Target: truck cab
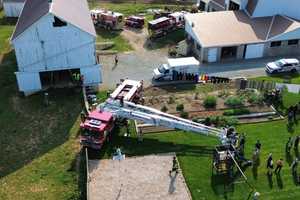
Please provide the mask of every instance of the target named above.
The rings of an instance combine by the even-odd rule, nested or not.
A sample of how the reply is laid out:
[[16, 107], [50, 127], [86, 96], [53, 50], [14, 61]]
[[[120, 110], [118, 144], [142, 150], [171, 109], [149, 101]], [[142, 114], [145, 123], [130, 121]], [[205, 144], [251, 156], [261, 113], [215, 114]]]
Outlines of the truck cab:
[[197, 60], [193, 57], [187, 57], [185, 58], [171, 58], [167, 60], [167, 63], [161, 65], [153, 70], [153, 80], [160, 81], [164, 80], [165, 81], [170, 81], [175, 79], [174, 75], [178, 74], [187, 75], [191, 75], [196, 76], [194, 75], [199, 75], [200, 64], [198, 60]]
[[81, 122], [80, 127], [81, 129], [80, 142], [82, 146], [90, 148], [99, 150], [103, 146], [104, 142], [108, 139], [109, 135], [112, 130], [114, 126], [114, 121], [113, 116], [111, 113], [107, 112], [100, 112], [96, 110], [94, 111], [93, 111], [87, 116], [85, 120]]

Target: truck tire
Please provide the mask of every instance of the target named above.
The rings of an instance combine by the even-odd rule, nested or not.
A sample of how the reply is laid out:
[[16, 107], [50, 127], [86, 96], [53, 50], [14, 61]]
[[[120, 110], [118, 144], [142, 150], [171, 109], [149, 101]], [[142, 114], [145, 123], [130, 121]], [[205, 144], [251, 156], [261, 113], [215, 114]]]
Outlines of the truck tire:
[[278, 70], [274, 70], [271, 74], [277, 74], [278, 72]]
[[296, 69], [292, 69], [291, 72], [292, 73], [296, 73], [298, 71]]

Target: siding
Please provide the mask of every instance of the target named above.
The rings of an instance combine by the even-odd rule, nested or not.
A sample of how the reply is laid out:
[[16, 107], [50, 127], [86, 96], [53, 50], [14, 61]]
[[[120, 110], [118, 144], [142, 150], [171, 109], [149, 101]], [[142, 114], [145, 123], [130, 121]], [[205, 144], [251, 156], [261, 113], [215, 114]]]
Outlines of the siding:
[[[259, 0], [255, 9], [252, 16], [254, 17], [271, 16], [278, 14], [286, 15], [293, 18], [300, 20], [300, 11], [299, 13], [300, 1], [298, 0]], [[276, 1], [276, 3], [273, 2]]]
[[92, 66], [96, 65], [95, 48], [95, 37], [70, 24], [62, 27], [53, 27], [52, 24], [54, 20], [54, 16], [51, 14], [47, 14], [39, 20], [24, 32], [17, 37], [13, 42], [15, 49], [19, 71], [27, 72], [46, 71], [65, 69], [78, 68]]
[[6, 17], [19, 17], [23, 8], [24, 4], [25, 3], [15, 2], [4, 2], [3, 5], [4, 12]]

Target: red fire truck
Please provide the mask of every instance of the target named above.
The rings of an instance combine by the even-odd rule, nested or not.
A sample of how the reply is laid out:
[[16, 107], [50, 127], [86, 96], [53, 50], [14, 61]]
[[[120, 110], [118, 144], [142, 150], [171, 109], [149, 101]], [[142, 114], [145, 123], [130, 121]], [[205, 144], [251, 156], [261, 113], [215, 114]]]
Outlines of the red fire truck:
[[102, 112], [95, 110], [96, 111], [92, 111], [80, 125], [81, 131], [80, 142], [82, 146], [94, 149], [101, 149], [105, 141], [109, 138], [109, 134], [110, 134], [114, 126], [114, 119], [112, 114], [108, 112]]
[[184, 27], [184, 14], [186, 13], [181, 12], [171, 13], [168, 17], [161, 17], [159, 18], [148, 22], [148, 29], [150, 38], [154, 38], [166, 35], [170, 32]]
[[95, 26], [102, 27], [108, 30], [121, 30], [124, 24], [123, 18], [123, 14], [116, 12], [103, 10], [99, 9], [100, 10], [92, 10], [90, 11], [93, 22]]
[[130, 16], [126, 18], [125, 21], [125, 25], [129, 27], [138, 28], [143, 28], [144, 24], [144, 17], [132, 16]]

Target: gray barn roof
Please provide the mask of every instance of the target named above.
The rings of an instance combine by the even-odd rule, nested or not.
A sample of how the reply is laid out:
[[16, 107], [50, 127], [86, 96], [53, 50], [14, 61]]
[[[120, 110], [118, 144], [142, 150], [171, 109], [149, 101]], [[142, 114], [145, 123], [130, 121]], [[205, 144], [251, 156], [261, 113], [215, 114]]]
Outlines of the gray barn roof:
[[50, 13], [63, 20], [69, 23], [94, 36], [96, 36], [95, 29], [90, 16], [88, 5], [86, 0], [52, 0], [52, 3], [49, 3], [50, 0], [30, 0], [26, 1], [22, 12], [20, 16], [14, 32], [12, 36], [11, 40], [13, 40], [26, 30], [28, 28], [42, 17], [48, 13]]

